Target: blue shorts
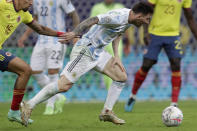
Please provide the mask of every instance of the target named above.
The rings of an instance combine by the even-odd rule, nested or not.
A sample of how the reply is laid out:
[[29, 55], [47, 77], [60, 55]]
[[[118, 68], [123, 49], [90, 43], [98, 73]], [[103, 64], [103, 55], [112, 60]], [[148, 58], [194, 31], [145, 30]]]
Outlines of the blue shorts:
[[147, 49], [144, 54], [144, 57], [147, 58], [154, 60], [157, 60], [158, 58], [159, 53], [160, 53], [162, 48], [164, 49], [169, 59], [170, 58], [182, 58], [183, 54], [182, 46], [180, 42], [180, 36], [158, 36], [151, 34], [151, 40], [148, 46], [147, 45]]
[[17, 56], [12, 55], [10, 52], [6, 52], [2, 50], [0, 50], [0, 70], [3, 71], [7, 71], [8, 69], [8, 65], [11, 60]]

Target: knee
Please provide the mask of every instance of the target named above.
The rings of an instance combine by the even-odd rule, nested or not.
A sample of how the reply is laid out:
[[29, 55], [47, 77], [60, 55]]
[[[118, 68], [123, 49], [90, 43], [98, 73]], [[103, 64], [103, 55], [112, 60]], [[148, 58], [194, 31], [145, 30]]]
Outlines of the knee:
[[127, 74], [126, 73], [122, 73], [120, 74], [113, 80], [121, 82], [126, 82], [127, 80]]
[[61, 76], [59, 80], [58, 81], [58, 85], [60, 92], [66, 92], [72, 87], [73, 83], [69, 82], [69, 80], [64, 77], [66, 76]]
[[20, 75], [23, 75], [27, 77], [30, 77], [32, 73], [32, 70], [30, 66], [29, 65], [25, 65], [27, 66], [24, 66], [23, 70], [21, 71]]

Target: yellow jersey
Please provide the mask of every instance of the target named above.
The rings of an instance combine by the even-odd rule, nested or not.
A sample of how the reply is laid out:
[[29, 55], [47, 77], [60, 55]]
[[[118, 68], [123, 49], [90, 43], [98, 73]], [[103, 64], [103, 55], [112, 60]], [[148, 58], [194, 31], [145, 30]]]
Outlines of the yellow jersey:
[[13, 2], [10, 0], [0, 0], [0, 49], [1, 49], [3, 44], [6, 40], [15, 30], [21, 22], [26, 23], [24, 24], [31, 23], [33, 21], [33, 17], [32, 16], [28, 11], [26, 12], [25, 12], [22, 10], [21, 10], [17, 12], [15, 9]]
[[192, 0], [148, 0], [148, 2], [154, 5], [155, 5], [154, 12], [151, 22], [149, 26], [149, 33], [156, 35], [163, 36], [177, 36], [179, 35], [180, 21], [181, 16], [182, 8], [190, 8], [192, 4]]

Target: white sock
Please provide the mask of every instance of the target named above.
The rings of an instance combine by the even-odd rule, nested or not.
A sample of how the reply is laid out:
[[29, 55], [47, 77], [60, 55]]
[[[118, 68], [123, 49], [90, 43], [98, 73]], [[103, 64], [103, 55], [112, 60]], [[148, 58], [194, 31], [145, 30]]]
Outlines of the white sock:
[[171, 102], [170, 106], [178, 106], [178, 103], [176, 102]]
[[38, 104], [44, 101], [58, 93], [59, 93], [58, 84], [58, 82], [53, 82], [51, 83], [46, 86], [38, 93], [30, 100], [29, 99], [28, 103], [32, 109]]
[[[53, 96], [47, 100], [47, 102], [46, 106], [48, 107], [49, 106], [54, 109], [54, 106], [55, 102], [58, 98], [58, 94], [57, 94]], [[51, 74], [53, 75], [49, 74], [48, 75], [49, 80], [50, 78], [50, 82], [54, 82], [58, 81], [59, 77], [59, 75], [57, 74]]]
[[121, 82], [113, 81], [111, 86], [108, 91], [107, 97], [104, 105], [104, 109], [112, 110], [114, 105], [118, 99], [120, 94], [122, 90], [125, 85], [125, 83]]
[[136, 95], [135, 95], [131, 93], [130, 98], [136, 99]]
[[45, 74], [43, 73], [39, 73], [41, 74], [34, 74], [32, 75], [37, 82], [40, 87], [42, 88], [50, 83], [50, 81], [49, 77]]

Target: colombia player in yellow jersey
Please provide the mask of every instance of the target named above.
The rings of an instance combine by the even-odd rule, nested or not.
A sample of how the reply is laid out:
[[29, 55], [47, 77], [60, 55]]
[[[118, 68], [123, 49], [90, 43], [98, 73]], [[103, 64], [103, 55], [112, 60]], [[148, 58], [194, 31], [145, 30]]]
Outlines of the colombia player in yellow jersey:
[[[25, 23], [26, 24], [40, 34], [45, 35], [54, 36], [58, 36], [62, 34], [62, 32], [58, 32], [41, 25], [34, 21], [31, 15], [28, 11], [29, 8], [32, 4], [33, 0], [0, 0], [0, 70], [3, 71], [7, 71], [15, 73], [19, 76], [18, 77], [15, 82], [13, 94], [13, 98], [10, 111], [8, 113], [8, 118], [10, 121], [14, 121], [18, 122], [22, 124], [21, 116], [20, 115], [19, 106], [23, 98], [25, 90], [26, 85], [31, 75], [31, 71], [32, 71], [28, 64], [27, 65], [24, 61], [8, 52], [6, 52], [2, 50], [2, 46], [5, 41], [14, 31], [21, 22]], [[32, 123], [32, 120], [29, 120], [29, 123]]]
[[154, 13], [150, 24], [148, 29], [145, 28], [145, 42], [148, 46], [147, 51], [144, 55], [143, 63], [141, 67], [137, 72], [135, 78], [132, 90], [132, 93], [128, 101], [125, 105], [125, 110], [127, 111], [131, 111], [135, 102], [137, 92], [147, 75], [152, 66], [157, 63], [158, 56], [162, 48], [164, 49], [169, 59], [171, 67], [172, 75], [171, 74], [172, 92], [171, 105], [173, 106], [177, 106], [178, 98], [181, 86], [181, 73], [180, 71], [181, 67], [181, 63], [182, 53], [183, 55], [182, 47], [180, 41], [179, 31], [181, 14], [183, 8], [185, 16], [187, 20], [189, 26], [196, 39], [197, 39], [197, 26], [192, 15], [191, 7], [192, 3], [192, 0], [148, 0], [149, 3], [154, 6]]

